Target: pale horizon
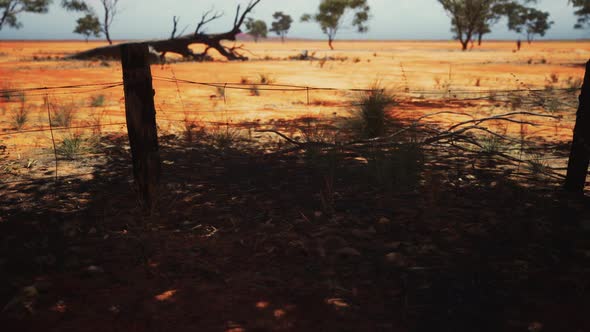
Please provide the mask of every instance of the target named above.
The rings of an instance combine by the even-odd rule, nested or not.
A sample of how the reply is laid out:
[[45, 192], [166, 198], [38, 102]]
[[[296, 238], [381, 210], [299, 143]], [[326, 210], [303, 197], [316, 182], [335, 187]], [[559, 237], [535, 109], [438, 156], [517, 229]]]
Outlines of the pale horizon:
[[[196, 5], [192, 0], [176, 0], [168, 1], [165, 8], [154, 0], [122, 0], [119, 13], [111, 29], [111, 35], [114, 40], [138, 40], [166, 38], [170, 35], [172, 18], [175, 14], [181, 18], [179, 28], [188, 27], [186, 31], [190, 32], [200, 18], [201, 13], [212, 8], [225, 13], [222, 18], [213, 22], [206, 27], [208, 32], [220, 32], [229, 30], [237, 4], [247, 4], [246, 0], [205, 0]], [[369, 22], [369, 32], [365, 34], [356, 33], [352, 28], [344, 26], [338, 33], [335, 40], [434, 41], [453, 40], [453, 35], [450, 30], [450, 19], [436, 0], [368, 0], [371, 7], [371, 18]], [[83, 40], [83, 36], [72, 33], [76, 20], [81, 14], [68, 12], [60, 8], [58, 0], [51, 7], [48, 14], [20, 14], [19, 19], [25, 27], [17, 30], [5, 27], [0, 33], [0, 40]], [[297, 2], [281, 2], [278, 6], [276, 0], [263, 0], [250, 16], [257, 19], [262, 19], [270, 26], [274, 11], [281, 11], [292, 16], [294, 21], [287, 39], [324, 40], [325, 37], [316, 23], [299, 23], [299, 18], [302, 14], [316, 11], [319, 0], [301, 0]], [[550, 13], [550, 19], [555, 23], [545, 36], [535, 38], [541, 40], [582, 40], [590, 38], [590, 29], [573, 29], [576, 19], [573, 8], [564, 0], [540, 0], [536, 8]], [[508, 41], [524, 37], [507, 29], [506, 22], [502, 20], [492, 27], [493, 32], [485, 36], [486, 40]], [[269, 37], [276, 36], [269, 32]]]

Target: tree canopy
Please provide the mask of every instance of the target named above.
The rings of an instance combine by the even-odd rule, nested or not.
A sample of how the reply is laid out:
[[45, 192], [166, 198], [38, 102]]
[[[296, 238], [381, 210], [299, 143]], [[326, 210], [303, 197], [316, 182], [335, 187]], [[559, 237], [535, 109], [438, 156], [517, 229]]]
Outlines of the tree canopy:
[[314, 14], [305, 14], [301, 17], [301, 21], [304, 22], [315, 21], [320, 25], [322, 32], [328, 36], [328, 42], [331, 49], [333, 49], [333, 41], [338, 31], [341, 27], [343, 23], [343, 18], [347, 12], [354, 12], [354, 17], [352, 21], [352, 26], [356, 27], [357, 31], [363, 33], [368, 31], [368, 27], [364, 24], [368, 21], [369, 17], [370, 8], [366, 0], [322, 0], [320, 3], [318, 13]]
[[251, 35], [257, 43], [260, 38], [266, 38], [268, 33], [268, 30], [267, 25], [264, 21], [260, 20], [255, 20], [251, 18], [250, 18], [245, 22], [245, 26], [247, 30], [247, 33]]
[[0, 0], [0, 31], [6, 25], [12, 28], [18, 29], [22, 27], [22, 23], [18, 19], [17, 15], [25, 12], [34, 13], [46, 13], [50, 4], [51, 4], [52, 0]]
[[282, 38], [280, 40], [284, 42], [285, 37], [290, 29], [293, 21], [290, 15], [287, 15], [280, 11], [273, 14], [274, 22], [272, 22], [270, 31], [275, 33]]
[[74, 31], [74, 33], [80, 34], [85, 36], [85, 40], [88, 41], [89, 36], [100, 37], [101, 35], [101, 25], [97, 17], [91, 14], [87, 14], [77, 20], [77, 25]]
[[575, 13], [578, 17], [578, 21], [574, 27], [579, 29], [583, 28], [590, 24], [590, 0], [568, 0], [569, 3], [573, 5], [576, 9]]
[[553, 22], [548, 22], [548, 14], [526, 6], [527, 4], [536, 2], [536, 0], [438, 0], [451, 19], [452, 30], [455, 34], [455, 38], [460, 41], [463, 50], [466, 50], [469, 44], [477, 34], [481, 44], [481, 39], [484, 34], [491, 32], [491, 26], [496, 23], [503, 16], [507, 16], [510, 20], [512, 17], [513, 30], [522, 29], [526, 26], [527, 35], [531, 37], [535, 34], [543, 35]]
[[[77, 25], [74, 31], [76, 33], [80, 33], [87, 36], [93, 34], [98, 37], [103, 32], [109, 44], [113, 43], [111, 39], [110, 28], [117, 13], [117, 8], [119, 0], [98, 0], [97, 2], [103, 10], [102, 21], [99, 18], [93, 6], [90, 5], [87, 0], [62, 0], [61, 4], [63, 8], [70, 11], [83, 12], [85, 16], [77, 20]], [[97, 21], [100, 32], [98, 35], [95, 33]]]
[[526, 38], [529, 43], [533, 40], [535, 35], [544, 36], [547, 30], [550, 30], [551, 25], [555, 22], [549, 21], [549, 13], [538, 10], [534, 8], [530, 8], [522, 6], [518, 6], [516, 9], [508, 13], [508, 28], [518, 33], [522, 33], [526, 34]]

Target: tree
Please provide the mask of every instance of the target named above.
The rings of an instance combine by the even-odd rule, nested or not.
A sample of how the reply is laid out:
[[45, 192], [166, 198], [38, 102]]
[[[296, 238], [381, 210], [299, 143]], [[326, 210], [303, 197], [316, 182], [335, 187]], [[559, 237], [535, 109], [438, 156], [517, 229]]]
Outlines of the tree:
[[586, 25], [590, 24], [590, 0], [568, 0], [568, 3], [572, 4], [576, 9], [575, 13], [578, 17], [577, 23], [575, 24], [575, 28], [580, 29], [584, 28]]
[[272, 23], [270, 31], [275, 33], [281, 37], [281, 41], [283, 42], [287, 34], [291, 27], [293, 21], [290, 15], [287, 15], [280, 11], [274, 13], [272, 17], [276, 20]]
[[254, 39], [256, 43], [261, 38], [266, 38], [268, 33], [268, 31], [267, 26], [265, 22], [261, 20], [255, 20], [251, 18], [250, 18], [246, 21], [245, 25], [248, 34], [250, 34]]
[[516, 6], [523, 6], [527, 3], [533, 3], [537, 0], [438, 0], [451, 19], [451, 23], [452, 27], [451, 31], [455, 33], [455, 38], [460, 41], [463, 51], [467, 50], [469, 44], [477, 35], [480, 45], [484, 34], [491, 32], [491, 26], [498, 22], [501, 17], [508, 14]]
[[92, 36], [96, 37], [100, 37], [102, 31], [101, 29], [101, 25], [97, 17], [90, 14], [85, 15], [87, 16], [82, 17], [77, 20], [77, 25], [74, 31], [74, 33], [80, 34], [85, 36], [86, 42], [88, 42], [89, 37]]
[[[110, 33], [110, 29], [119, 8], [117, 8], [119, 0], [98, 0], [99, 4], [103, 10], [102, 20], [101, 22], [93, 7], [85, 0], [62, 0], [62, 7], [70, 11], [76, 11], [86, 13], [85, 19], [81, 22], [86, 22], [89, 20], [88, 16], [92, 16], [94, 21], [100, 22], [100, 27], [101, 31], [105, 36], [109, 44], [113, 44]], [[80, 26], [80, 20], [78, 20], [76, 30], [82, 30], [85, 28]]]
[[[168, 52], [178, 54], [186, 58], [198, 61], [202, 61], [211, 59], [208, 53], [211, 49], [215, 50], [222, 56], [231, 61], [238, 60], [247, 60], [247, 57], [238, 52], [244, 47], [234, 45], [230, 47], [223, 44], [227, 41], [236, 42], [236, 36], [242, 32], [241, 27], [246, 22], [246, 18], [261, 0], [251, 0], [242, 12], [242, 5], [238, 5], [231, 29], [225, 32], [219, 33], [203, 33], [205, 25], [222, 16], [221, 13], [212, 14], [212, 11], [208, 11], [203, 14], [194, 32], [186, 35], [176, 36], [176, 31], [169, 39], [149, 40], [143, 42], [150, 46], [153, 61], [160, 61], [164, 60], [164, 55]], [[119, 59], [121, 54], [121, 44], [117, 44], [93, 49], [71, 55], [67, 59], [78, 59], [83, 60], [97, 58], [102, 58]], [[202, 53], [194, 53], [190, 46], [194, 44], [201, 44], [206, 46]], [[178, 24], [178, 20], [173, 18], [173, 23]]]
[[12, 28], [18, 29], [22, 27], [22, 23], [18, 21], [17, 15], [25, 12], [34, 13], [44, 13], [48, 12], [48, 8], [52, 0], [0, 0], [0, 29], [1, 31], [5, 24]]
[[343, 18], [347, 12], [353, 12], [354, 14], [352, 25], [357, 28], [357, 31], [361, 33], [368, 31], [368, 27], [364, 24], [368, 21], [369, 17], [370, 8], [367, 3], [367, 0], [321, 0], [319, 7], [319, 12], [315, 14], [305, 14], [301, 17], [301, 21], [304, 22], [315, 21], [320, 25], [322, 32], [328, 36], [328, 43], [330, 48], [333, 49], [333, 42], [338, 31], [341, 27]]
[[544, 36], [547, 30], [550, 30], [551, 25], [555, 22], [549, 21], [549, 13], [540, 11], [534, 8], [529, 8], [522, 6], [511, 12], [508, 16], [508, 28], [518, 33], [525, 33], [527, 41], [530, 44], [536, 35]]

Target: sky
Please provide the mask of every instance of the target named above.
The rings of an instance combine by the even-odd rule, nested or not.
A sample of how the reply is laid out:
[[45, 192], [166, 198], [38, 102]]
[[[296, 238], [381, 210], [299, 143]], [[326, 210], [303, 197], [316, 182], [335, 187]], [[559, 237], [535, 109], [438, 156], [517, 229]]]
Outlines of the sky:
[[[247, 4], [248, 0], [120, 0], [119, 13], [111, 29], [112, 39], [145, 39], [169, 37], [172, 27], [172, 16], [180, 16], [180, 28], [188, 27], [188, 31], [194, 29], [203, 12], [212, 8], [225, 13], [223, 17], [207, 26], [206, 32], [223, 32], [230, 29], [237, 4]], [[368, 0], [371, 10], [368, 33], [360, 34], [350, 27], [350, 19], [338, 33], [336, 39], [448, 40], [453, 38], [450, 29], [450, 20], [437, 0]], [[80, 35], [72, 34], [75, 23], [80, 14], [67, 12], [59, 7], [60, 0], [54, 0], [49, 13], [44, 15], [24, 13], [18, 17], [25, 26], [17, 31], [6, 27], [0, 31], [0, 39], [83, 39]], [[298, 22], [302, 14], [316, 12], [320, 0], [262, 0], [251, 15], [253, 18], [265, 20], [270, 27], [273, 12], [282, 11], [292, 16], [294, 21], [288, 37], [318, 39], [325, 38], [317, 24]], [[544, 39], [571, 39], [590, 38], [590, 29], [580, 30], [573, 29], [576, 18], [573, 14], [573, 8], [567, 4], [567, 0], [539, 0], [536, 7], [551, 14], [551, 18], [555, 23]], [[517, 34], [507, 30], [505, 21], [500, 21], [493, 29], [493, 33], [485, 37], [489, 39], [519, 39]], [[97, 4], [98, 0], [88, 0], [93, 4]]]

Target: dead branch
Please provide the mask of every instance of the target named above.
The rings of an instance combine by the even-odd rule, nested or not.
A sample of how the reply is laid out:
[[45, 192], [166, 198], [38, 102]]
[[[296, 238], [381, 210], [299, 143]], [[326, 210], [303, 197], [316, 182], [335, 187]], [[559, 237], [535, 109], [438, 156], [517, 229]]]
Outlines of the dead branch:
[[[242, 32], [241, 28], [247, 16], [261, 0], [252, 0], [243, 11], [241, 5], [237, 8], [233, 26], [229, 31], [223, 33], [213, 34], [207, 34], [202, 31], [204, 26], [212, 21], [217, 19], [223, 15], [220, 13], [214, 13], [210, 10], [203, 14], [200, 21], [195, 29], [195, 33], [177, 36], [176, 31], [178, 20], [173, 18], [173, 30], [172, 37], [168, 39], [158, 40], [151, 40], [143, 41], [154, 51], [153, 62], [162, 62], [166, 53], [176, 53], [188, 59], [199, 61], [209, 60], [213, 59], [207, 54], [211, 49], [215, 50], [222, 56], [231, 61], [238, 60], [247, 60], [247, 57], [239, 53], [243, 46], [228, 47], [221, 44], [225, 41], [236, 41], [237, 35]], [[77, 59], [82, 60], [95, 58], [120, 59], [120, 45], [111, 45], [113, 46], [97, 48], [71, 55], [66, 59]], [[189, 47], [194, 44], [203, 44], [207, 46], [204, 52], [196, 54]]]
[[464, 125], [469, 124], [480, 124], [484, 122], [497, 120], [502, 121], [512, 122], [520, 124], [527, 124], [535, 126], [538, 124], [517, 120], [511, 119], [508, 117], [519, 115], [538, 117], [546, 118], [559, 119], [562, 117], [545, 114], [529, 112], [510, 112], [512, 113], [507, 113], [493, 116], [484, 118], [480, 118], [462, 122], [456, 124], [452, 126], [448, 129], [450, 131]]
[[177, 27], [179, 22], [179, 17], [175, 16], [173, 16], [173, 28], [170, 39], [174, 39], [177, 31]]
[[202, 15], [201, 20], [197, 25], [196, 29], [194, 34], [197, 35], [200, 33], [200, 29], [207, 24], [213, 21], [222, 17], [224, 13], [220, 12], [217, 12], [210, 17], [208, 16], [212, 14], [212, 9], [206, 12]]

